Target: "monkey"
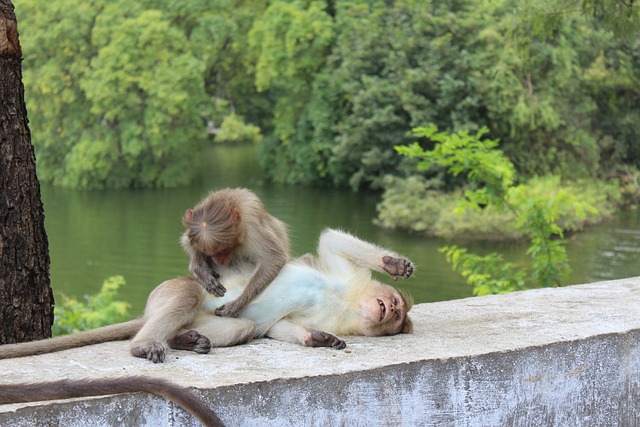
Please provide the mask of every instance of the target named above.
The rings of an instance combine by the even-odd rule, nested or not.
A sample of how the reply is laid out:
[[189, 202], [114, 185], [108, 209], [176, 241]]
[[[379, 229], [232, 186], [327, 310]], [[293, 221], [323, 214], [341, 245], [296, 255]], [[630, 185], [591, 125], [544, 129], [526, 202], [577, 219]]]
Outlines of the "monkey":
[[[381, 336], [412, 332], [413, 326], [410, 318], [407, 314], [413, 303], [409, 295], [390, 286], [372, 279], [371, 270], [389, 274], [395, 281], [399, 277], [408, 278], [414, 273], [414, 266], [409, 260], [391, 251], [361, 240], [350, 234], [335, 229], [327, 229], [320, 236], [316, 257], [308, 254], [288, 263], [273, 281], [239, 316], [255, 321], [256, 327], [254, 338], [265, 337], [311, 346], [327, 346], [342, 349], [346, 343], [333, 335], [352, 335]], [[225, 298], [232, 298], [245, 279], [238, 275], [228, 280], [230, 295], [219, 299], [208, 298], [205, 303], [205, 312], [224, 302]], [[200, 332], [197, 322], [193, 328]]]
[[250, 278], [242, 293], [233, 300], [217, 308], [216, 314], [220, 316], [234, 317], [258, 294], [271, 282], [290, 257], [290, 246], [286, 224], [268, 213], [260, 199], [251, 190], [240, 188], [218, 190], [212, 192], [192, 209], [187, 210], [183, 219], [185, 230], [180, 239], [181, 244], [189, 256], [189, 270], [207, 291], [216, 296], [223, 296], [226, 290], [219, 277], [232, 269], [252, 273]]
[[414, 267], [410, 261], [394, 252], [361, 240], [350, 234], [338, 230], [327, 229], [320, 236], [316, 256], [306, 255], [287, 263], [270, 285], [263, 290], [236, 318], [215, 316], [215, 310], [240, 294], [249, 281], [251, 273], [241, 270], [227, 269], [220, 278], [226, 282], [229, 290], [222, 298], [207, 293], [194, 276], [183, 277], [165, 281], [151, 292], [142, 318], [69, 335], [38, 341], [0, 346], [0, 359], [45, 353], [107, 341], [131, 339], [130, 354], [158, 363], [165, 361], [166, 347], [206, 354], [211, 348], [241, 344], [255, 338], [266, 337], [313, 347], [346, 348], [346, 342], [335, 335], [352, 335], [381, 336], [412, 332], [413, 325], [408, 313], [412, 305], [411, 298], [393, 287], [373, 279], [371, 270], [388, 274], [395, 280], [399, 277], [407, 278], [413, 275]]
[[20, 403], [66, 399], [90, 396], [97, 396], [138, 392], [147, 392], [163, 397], [177, 404], [197, 418], [205, 427], [225, 427], [220, 419], [204, 402], [188, 389], [162, 379], [140, 376], [111, 378], [49, 381], [34, 383], [12, 384], [0, 384], [0, 404]]

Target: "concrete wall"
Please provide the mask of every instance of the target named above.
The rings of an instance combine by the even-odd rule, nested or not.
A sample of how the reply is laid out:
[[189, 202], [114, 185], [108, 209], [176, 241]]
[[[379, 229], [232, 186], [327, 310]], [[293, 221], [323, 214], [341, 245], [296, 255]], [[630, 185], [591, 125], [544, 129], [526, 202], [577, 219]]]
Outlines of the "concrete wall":
[[[236, 348], [216, 349], [208, 355], [172, 351], [164, 364], [157, 365], [128, 356], [127, 343], [110, 343], [47, 355], [0, 361], [0, 381], [5, 384], [48, 379], [99, 377], [140, 374], [166, 378], [192, 388], [212, 406], [227, 426], [629, 426], [640, 425], [640, 278], [419, 305], [412, 309], [416, 332], [411, 335], [377, 338], [349, 337], [347, 350], [314, 349], [263, 339]], [[159, 397], [137, 394], [24, 405], [0, 405], [0, 426], [194, 426], [199, 424], [190, 415]]]

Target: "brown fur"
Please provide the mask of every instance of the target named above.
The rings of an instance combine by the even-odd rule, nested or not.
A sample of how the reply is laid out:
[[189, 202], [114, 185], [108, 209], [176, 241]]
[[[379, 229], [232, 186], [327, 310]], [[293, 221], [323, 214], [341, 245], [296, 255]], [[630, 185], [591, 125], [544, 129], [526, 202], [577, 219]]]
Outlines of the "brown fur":
[[[235, 316], [271, 282], [290, 257], [290, 246], [286, 227], [284, 223], [269, 214], [260, 200], [254, 193], [247, 189], [238, 188], [219, 190], [211, 193], [191, 210], [187, 211], [183, 223], [186, 229], [181, 238], [181, 243], [190, 258], [189, 268], [204, 288], [210, 293], [221, 297], [225, 292], [224, 283], [219, 283], [218, 278], [231, 268], [253, 273], [246, 287], [240, 296], [217, 310], [216, 314], [223, 316]], [[216, 255], [225, 251], [233, 251], [231, 265], [221, 265], [215, 261]]]
[[127, 322], [120, 323], [90, 330], [78, 332], [71, 335], [56, 337], [48, 339], [15, 344], [0, 345], [0, 359], [19, 357], [60, 351], [72, 348], [80, 347], [104, 342], [126, 340], [134, 336], [144, 324], [144, 319], [138, 319]]
[[109, 379], [89, 379], [50, 381], [38, 383], [16, 384], [0, 384], [0, 404], [6, 404], [30, 402], [75, 398], [89, 396], [96, 396], [140, 392], [146, 392], [163, 397], [179, 405], [200, 420], [202, 424], [208, 427], [220, 427], [224, 425], [213, 411], [200, 399], [188, 389], [174, 384], [165, 380], [141, 376], [132, 376]]
[[[317, 257], [307, 255], [290, 263], [241, 315], [245, 318], [223, 318], [214, 315], [214, 309], [225, 301], [210, 296], [193, 276], [168, 280], [152, 291], [141, 319], [41, 341], [0, 346], [0, 358], [18, 357], [56, 351], [98, 343], [133, 337], [130, 344], [131, 354], [157, 363], [164, 361], [167, 347], [207, 354], [211, 348], [241, 344], [257, 337], [267, 336], [304, 345], [344, 348], [345, 342], [329, 334], [345, 335], [352, 334], [372, 336], [391, 335], [411, 332], [413, 327], [408, 314], [412, 304], [411, 298], [392, 287], [372, 279], [371, 270], [397, 277], [409, 278], [415, 269], [410, 261], [390, 251], [336, 230], [327, 230], [321, 234]], [[233, 290], [227, 300], [242, 292], [250, 275], [230, 270], [222, 277]]]

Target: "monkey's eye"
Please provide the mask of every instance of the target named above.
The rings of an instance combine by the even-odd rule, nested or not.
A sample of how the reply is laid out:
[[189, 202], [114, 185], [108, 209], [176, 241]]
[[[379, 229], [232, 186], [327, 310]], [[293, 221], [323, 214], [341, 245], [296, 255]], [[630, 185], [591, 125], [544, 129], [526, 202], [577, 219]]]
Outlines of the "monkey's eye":
[[395, 313], [394, 311], [394, 320], [396, 320], [396, 321], [400, 319], [400, 314], [397, 310]]
[[393, 304], [397, 306], [398, 304], [398, 299], [394, 297], [393, 300]]

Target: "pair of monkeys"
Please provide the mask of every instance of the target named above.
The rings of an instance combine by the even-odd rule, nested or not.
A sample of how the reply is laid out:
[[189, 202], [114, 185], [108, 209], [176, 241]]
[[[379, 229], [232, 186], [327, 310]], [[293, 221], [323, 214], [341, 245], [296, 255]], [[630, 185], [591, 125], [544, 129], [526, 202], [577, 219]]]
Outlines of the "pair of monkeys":
[[[194, 275], [165, 281], [151, 292], [143, 316], [139, 319], [45, 340], [0, 346], [0, 359], [45, 353], [109, 341], [131, 339], [130, 351], [134, 355], [156, 363], [165, 361], [167, 347], [207, 354], [211, 347], [236, 345], [263, 336], [309, 346], [322, 346], [343, 349], [347, 344], [334, 334], [378, 336], [412, 332], [412, 322], [408, 315], [412, 303], [410, 298], [393, 287], [373, 280], [371, 270], [389, 274], [395, 279], [412, 275], [414, 268], [411, 262], [397, 254], [337, 230], [327, 229], [321, 234], [316, 256], [308, 254], [291, 261], [286, 225], [268, 213], [257, 196], [247, 189], [226, 189], [214, 192], [184, 215], [185, 231], [180, 240], [190, 258], [190, 269]], [[117, 391], [127, 379], [114, 380], [95, 380], [89, 388]], [[44, 392], [52, 388], [46, 383], [31, 389], [29, 401], [60, 398]], [[18, 402], [11, 394], [25, 385], [0, 385], [0, 403]], [[87, 387], [87, 381], [66, 382], [79, 396]]]
[[326, 346], [340, 349], [346, 346], [345, 342], [335, 336], [343, 334], [377, 336], [411, 332], [413, 323], [407, 314], [412, 304], [411, 299], [394, 288], [372, 279], [371, 270], [389, 274], [394, 278], [411, 276], [414, 268], [410, 261], [391, 251], [361, 240], [344, 232], [328, 229], [321, 234], [316, 256], [308, 254], [294, 260], [289, 260], [289, 242], [285, 225], [268, 213], [257, 196], [247, 189], [227, 189], [214, 192], [184, 215], [185, 230], [180, 240], [190, 257], [190, 268], [195, 275], [166, 281], [151, 292], [143, 316], [139, 319], [45, 340], [0, 346], [0, 359], [44, 353], [109, 341], [131, 339], [130, 351], [134, 355], [156, 363], [165, 361], [167, 347], [208, 354], [211, 347], [231, 346], [264, 336], [309, 346]]

